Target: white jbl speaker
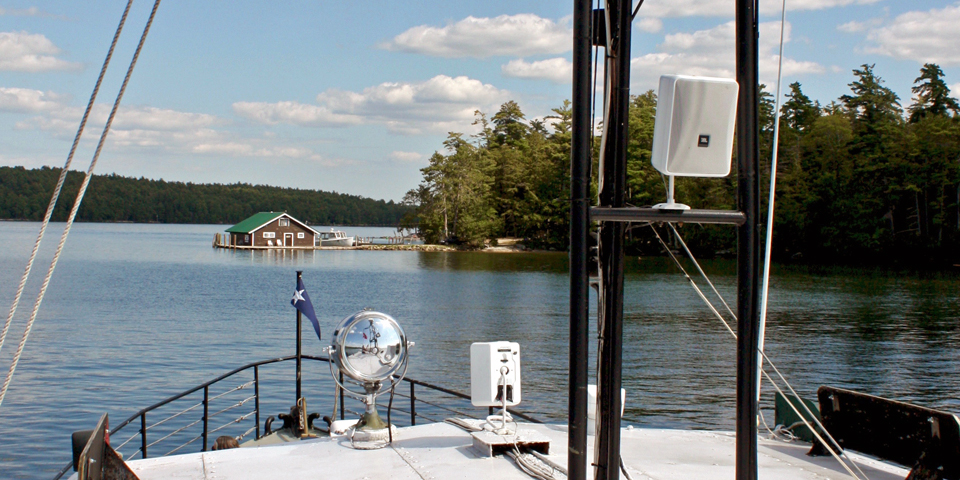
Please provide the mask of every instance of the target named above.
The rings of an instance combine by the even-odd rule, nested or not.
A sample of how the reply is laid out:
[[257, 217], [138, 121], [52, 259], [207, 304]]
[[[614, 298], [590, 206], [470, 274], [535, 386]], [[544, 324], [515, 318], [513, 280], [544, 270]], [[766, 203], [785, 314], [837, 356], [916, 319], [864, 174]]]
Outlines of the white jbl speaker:
[[651, 163], [662, 174], [673, 176], [722, 177], [729, 174], [732, 157], [738, 93], [738, 83], [732, 79], [675, 75], [665, 75], [660, 78]]

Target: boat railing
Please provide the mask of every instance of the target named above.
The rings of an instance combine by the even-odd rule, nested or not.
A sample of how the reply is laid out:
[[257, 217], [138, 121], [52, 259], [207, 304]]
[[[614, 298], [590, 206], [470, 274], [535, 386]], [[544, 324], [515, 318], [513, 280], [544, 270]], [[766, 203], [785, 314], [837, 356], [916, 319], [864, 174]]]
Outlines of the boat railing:
[[[125, 459], [147, 458], [182, 453], [189, 445], [198, 445], [200, 451], [208, 451], [218, 436], [229, 435], [241, 441], [252, 434], [258, 439], [265, 435], [267, 419], [261, 420], [263, 410], [289, 408], [293, 403], [292, 396], [285, 401], [276, 391], [290, 384], [289, 379], [265, 378], [262, 367], [294, 360], [297, 356], [291, 355], [247, 364], [140, 410], [110, 429], [114, 449], [122, 454]], [[469, 395], [405, 376], [392, 394], [402, 400], [398, 402], [388, 394], [381, 396], [381, 408], [387, 407], [388, 421], [399, 426], [416, 425], [419, 418], [436, 423], [450, 416], [476, 418], [493, 413], [493, 409], [472, 406]], [[360, 417], [363, 404], [340, 391], [338, 398], [333, 398], [334, 382], [330, 375], [320, 375], [320, 382], [306, 382], [325, 391], [316, 396], [305, 394], [309, 398], [327, 397], [330, 403], [308, 404], [308, 410], [318, 410], [314, 405], [330, 405], [331, 411], [336, 402], [339, 419], [345, 419], [347, 414]], [[512, 416], [534, 423], [542, 422], [527, 414], [511, 410]], [[329, 358], [302, 354], [301, 359], [329, 364]], [[54, 480], [62, 478], [74, 465], [70, 461], [59, 471]], [[237, 374], [253, 374], [237, 384], [228, 384]], [[128, 435], [130, 424], [139, 427]], [[275, 394], [262, 396], [262, 389]], [[279, 375], [273, 377], [289, 376], [289, 372]], [[152, 454], [158, 450], [164, 453]]]

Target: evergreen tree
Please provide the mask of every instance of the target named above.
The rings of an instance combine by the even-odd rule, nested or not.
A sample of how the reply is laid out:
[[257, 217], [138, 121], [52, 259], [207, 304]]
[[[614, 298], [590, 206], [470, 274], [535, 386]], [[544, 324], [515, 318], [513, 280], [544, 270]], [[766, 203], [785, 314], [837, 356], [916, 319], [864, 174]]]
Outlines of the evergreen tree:
[[943, 79], [943, 72], [937, 64], [926, 63], [921, 69], [921, 75], [914, 82], [915, 86], [911, 90], [917, 97], [915, 103], [908, 108], [910, 115], [909, 119], [910, 123], [916, 123], [927, 115], [948, 116], [951, 110], [956, 116], [960, 111], [960, 106], [955, 98], [950, 97], [950, 91]]
[[816, 119], [821, 115], [821, 110], [819, 102], [814, 102], [802, 92], [800, 82], [795, 82], [789, 85], [790, 92], [784, 95], [789, 99], [783, 103], [781, 108], [782, 122], [787, 128], [797, 132], [804, 132], [811, 128]]
[[900, 120], [902, 111], [899, 101], [899, 97], [891, 90], [883, 85], [884, 81], [873, 73], [874, 65], [863, 64], [860, 69], [854, 69], [853, 73], [859, 79], [849, 84], [853, 94], [841, 96], [841, 100], [848, 111], [860, 122], [866, 125], [874, 125], [885, 122], [895, 123]]

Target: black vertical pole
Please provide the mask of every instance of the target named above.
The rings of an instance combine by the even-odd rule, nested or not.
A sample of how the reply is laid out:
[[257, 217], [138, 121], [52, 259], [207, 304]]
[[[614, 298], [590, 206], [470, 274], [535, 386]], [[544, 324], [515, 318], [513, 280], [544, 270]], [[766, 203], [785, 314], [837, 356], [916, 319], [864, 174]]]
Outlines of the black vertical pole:
[[[302, 315], [300, 310], [296, 308], [296, 395], [295, 406], [301, 397], [301, 369], [302, 365], [301, 350], [301, 333]], [[302, 274], [302, 271], [296, 271], [297, 279], [297, 284], [295, 285], [295, 289], [299, 287]]]
[[588, 327], [589, 286], [588, 271], [589, 190], [591, 151], [591, 92], [592, 0], [574, 0], [572, 140], [571, 148], [570, 270], [570, 312], [568, 426], [568, 479], [573, 480], [587, 480], [587, 400], [589, 336]]
[[141, 458], [143, 459], [147, 458], [147, 439], [146, 434], [147, 430], [146, 419], [145, 417], [146, 413], [145, 411], [141, 416], [141, 427], [140, 431], [141, 437]]
[[758, 400], [756, 395], [758, 382], [759, 298], [760, 265], [757, 259], [760, 247], [758, 160], [759, 156], [758, 135], [758, 35], [757, 0], [736, 0], [736, 39], [737, 79], [739, 86], [737, 125], [738, 192], [738, 206], [747, 219], [738, 230], [738, 277], [737, 310], [738, 317], [737, 370], [736, 461], [736, 479], [741, 480], [757, 480], [757, 426]]
[[[608, 222], [601, 225], [600, 233], [601, 293], [600, 346], [598, 350], [598, 389], [596, 479], [619, 480], [622, 364], [622, 320], [623, 314], [624, 222]], [[603, 187], [600, 193], [600, 205], [618, 208], [625, 206], [626, 163], [626, 151], [628, 126], [632, 0], [614, 0], [607, 3], [607, 13], [610, 17], [610, 27], [613, 31], [613, 45], [608, 45], [606, 51], [608, 58], [606, 74], [611, 77], [607, 138], [604, 153]]]
[[415, 384], [411, 380], [410, 385], [410, 408], [411, 422], [411, 426], [416, 426], [416, 403]]
[[[345, 418], [344, 401], [344, 390], [340, 387], [339, 392], [340, 419], [342, 420]], [[341, 370], [339, 373], [339, 384], [343, 386], [344, 378], [342, 371]]]
[[254, 365], [254, 375], [255, 397], [255, 427], [256, 425], [255, 439], [260, 439], [260, 408], [259, 385], [259, 378], [258, 365]]
[[209, 431], [208, 427], [209, 411], [208, 405], [209, 399], [209, 386], [204, 386], [203, 409], [202, 451], [208, 451], [208, 435]]

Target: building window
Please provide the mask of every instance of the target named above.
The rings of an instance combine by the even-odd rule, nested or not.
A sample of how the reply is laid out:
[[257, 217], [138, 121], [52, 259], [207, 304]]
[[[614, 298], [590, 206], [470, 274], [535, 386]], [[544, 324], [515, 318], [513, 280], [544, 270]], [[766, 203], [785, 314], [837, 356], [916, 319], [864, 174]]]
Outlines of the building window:
[[269, 239], [276, 238], [276, 233], [274, 232], [263, 232], [263, 238], [265, 239]]
[[288, 227], [289, 225], [289, 219], [287, 219], [281, 218], [279, 221], [279, 226], [282, 227]]
[[303, 232], [298, 232], [297, 234], [297, 238], [300, 239], [306, 238], [305, 237]]
[[248, 234], [247, 233], [244, 237], [244, 241], [245, 243], [249, 243], [250, 239], [250, 235]]

